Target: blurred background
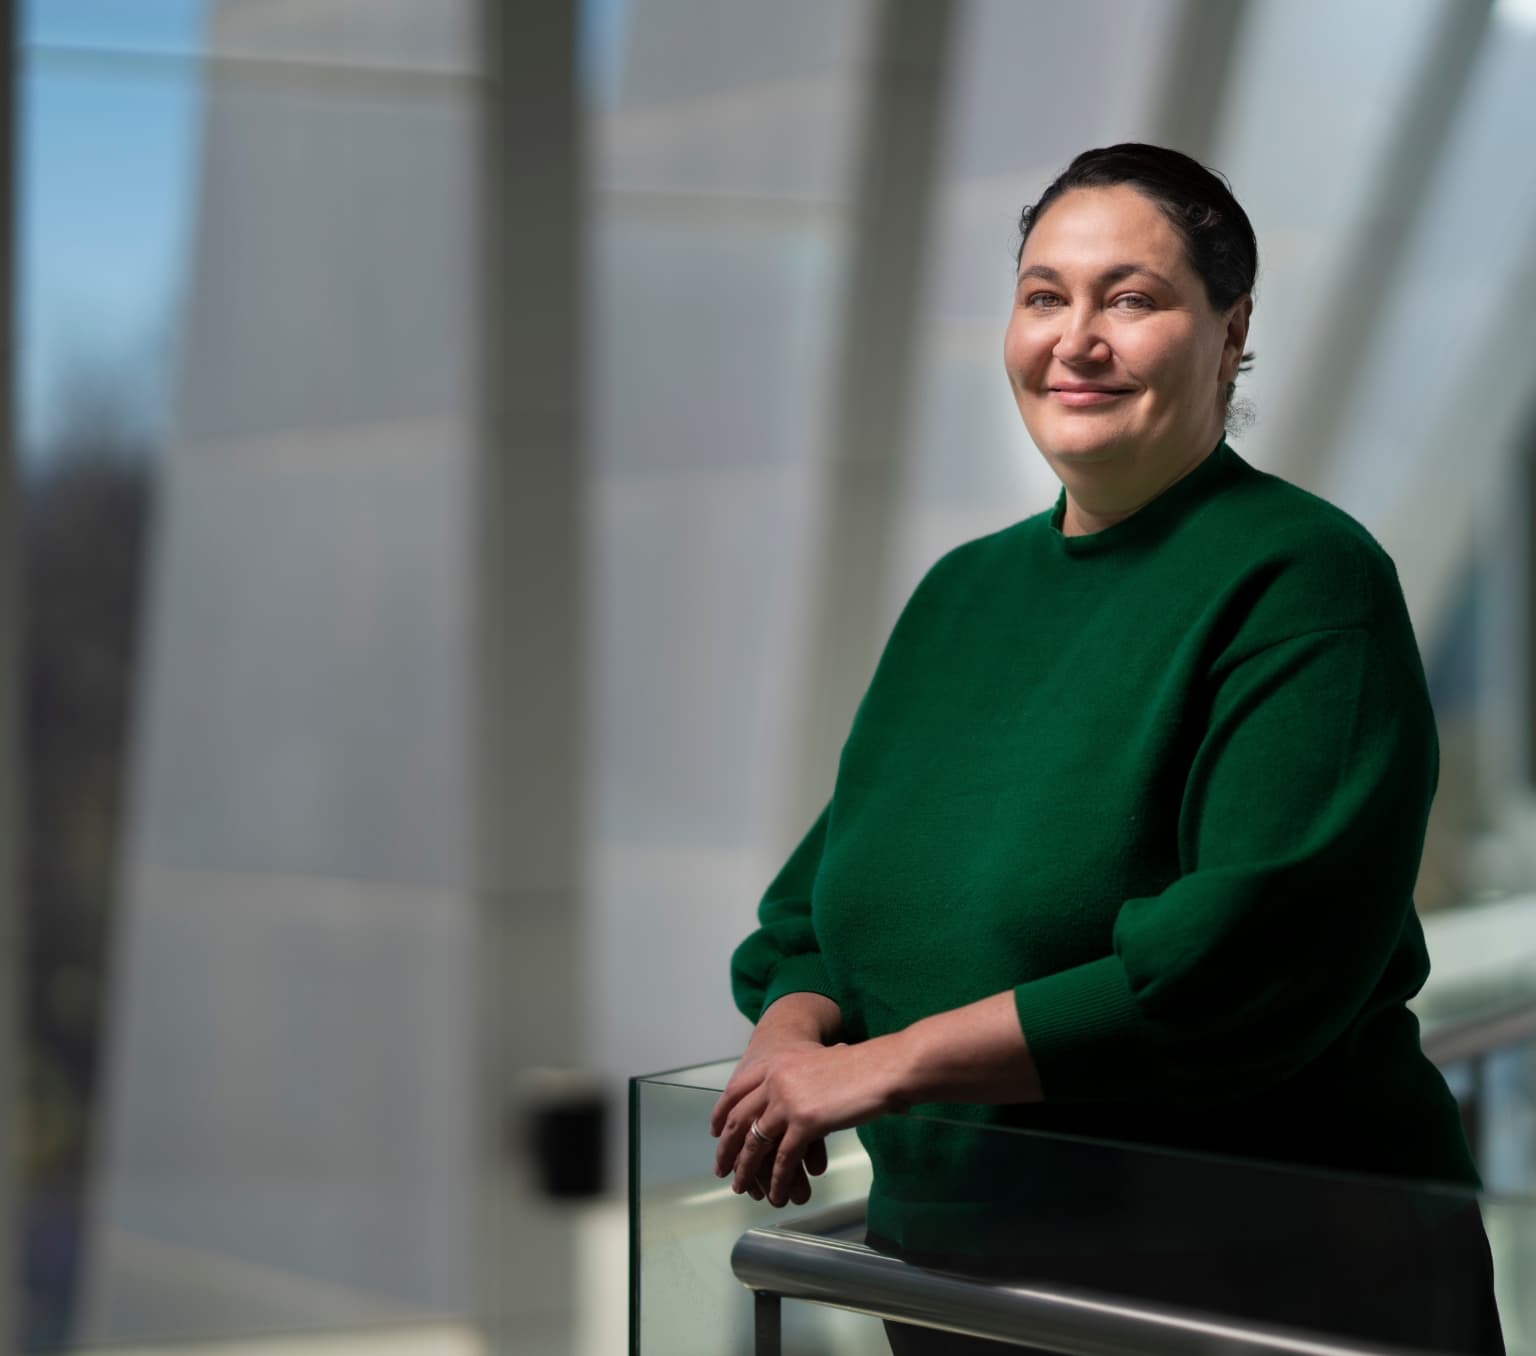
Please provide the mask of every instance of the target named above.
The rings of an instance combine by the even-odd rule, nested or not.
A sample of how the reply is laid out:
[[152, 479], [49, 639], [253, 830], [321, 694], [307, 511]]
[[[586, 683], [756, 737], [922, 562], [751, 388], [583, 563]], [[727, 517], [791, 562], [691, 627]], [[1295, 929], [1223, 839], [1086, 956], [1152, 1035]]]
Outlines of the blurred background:
[[[736, 1052], [747, 1030], [729, 1003], [725, 964], [765, 884], [829, 793], [841, 734], [906, 593], [943, 550], [1049, 506], [1058, 487], [1022, 429], [1000, 366], [1019, 211], [1079, 149], [1132, 138], [1176, 145], [1227, 173], [1261, 240], [1243, 457], [1338, 502], [1377, 534], [1399, 566], [1437, 706], [1444, 766], [1418, 893], [1436, 971], [1420, 1003], [1425, 1022], [1526, 1010], [1536, 997], [1536, 308], [1536, 5], [1529, 0], [515, 0], [26, 0], [1, 7], [14, 51], [6, 163], [9, 448], [4, 495], [0, 841], [15, 1160], [5, 1239], [22, 1297], [12, 1338], [25, 1352], [219, 1343], [222, 1350], [582, 1353], [625, 1344], [624, 1078]], [[1529, 1046], [1513, 1040], [1497, 1057], [1448, 1061], [1491, 1189], [1536, 1192], [1536, 1104]]]

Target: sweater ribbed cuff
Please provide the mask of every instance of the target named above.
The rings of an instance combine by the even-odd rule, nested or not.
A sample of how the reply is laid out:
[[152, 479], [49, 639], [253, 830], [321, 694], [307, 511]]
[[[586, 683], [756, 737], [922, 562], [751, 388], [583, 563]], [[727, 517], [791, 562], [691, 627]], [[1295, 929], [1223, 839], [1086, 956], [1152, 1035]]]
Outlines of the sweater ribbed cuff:
[[768, 982], [757, 1018], [761, 1018], [761, 1012], [779, 998], [794, 992], [814, 992], [838, 1001], [821, 955], [813, 952], [785, 957], [776, 965]]
[[1118, 958], [1111, 956], [1018, 985], [1013, 994], [1023, 1034], [1037, 1069], [1046, 1101], [1109, 1100], [1147, 1090], [1158, 1082], [1157, 1064], [1153, 1056], [1154, 1033], [1131, 993], [1124, 969]]

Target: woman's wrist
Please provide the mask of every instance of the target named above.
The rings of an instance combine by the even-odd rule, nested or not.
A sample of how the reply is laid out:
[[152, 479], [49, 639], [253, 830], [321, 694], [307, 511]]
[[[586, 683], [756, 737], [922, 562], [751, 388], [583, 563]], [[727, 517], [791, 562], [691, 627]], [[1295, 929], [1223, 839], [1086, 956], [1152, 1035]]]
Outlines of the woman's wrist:
[[757, 1024], [759, 1030], [767, 1029], [779, 1034], [798, 1036], [824, 1044], [834, 1042], [842, 1033], [842, 1018], [840, 1008], [831, 998], [817, 992], [803, 991], [782, 995], [763, 1011]]
[[946, 1078], [949, 1072], [943, 1049], [944, 1035], [942, 1024], [936, 1025], [933, 1018], [924, 1018], [885, 1038], [892, 1043], [895, 1053], [894, 1066], [896, 1070], [894, 1099], [902, 1108], [923, 1102], [940, 1100]]

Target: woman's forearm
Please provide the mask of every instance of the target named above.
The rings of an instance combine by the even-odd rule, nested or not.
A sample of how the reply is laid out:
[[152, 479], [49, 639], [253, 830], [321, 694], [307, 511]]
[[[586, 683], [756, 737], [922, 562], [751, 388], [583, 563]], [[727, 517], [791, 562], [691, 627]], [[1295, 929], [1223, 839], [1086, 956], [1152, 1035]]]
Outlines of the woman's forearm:
[[899, 1100], [906, 1105], [931, 1101], [993, 1103], [1037, 1102], [1044, 1099], [1040, 1080], [1020, 1025], [1012, 991], [1006, 991], [968, 1005], [925, 1018], [884, 1039], [893, 1043], [898, 1053]]
[[900, 1031], [854, 1044], [830, 1043], [842, 1021], [837, 1004], [817, 993], [796, 993], [783, 996], [762, 1013], [751, 1043], [711, 1114], [711, 1132], [718, 1137], [716, 1169], [721, 1176], [735, 1170], [734, 1191], [763, 1191], [774, 1206], [810, 1196], [803, 1164], [827, 1135], [926, 1102], [1017, 1103], [1043, 1101], [1039, 1079], [1020, 1026], [1011, 990], [963, 1007], [925, 1018]]

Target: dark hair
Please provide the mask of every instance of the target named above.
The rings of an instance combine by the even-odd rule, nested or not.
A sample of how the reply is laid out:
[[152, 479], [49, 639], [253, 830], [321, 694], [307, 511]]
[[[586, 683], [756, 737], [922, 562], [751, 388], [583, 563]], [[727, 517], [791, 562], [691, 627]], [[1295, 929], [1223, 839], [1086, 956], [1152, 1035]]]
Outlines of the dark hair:
[[[1123, 143], [1082, 152], [1046, 189], [1038, 200], [1021, 211], [1016, 267], [1031, 232], [1045, 210], [1061, 196], [1074, 189], [1129, 185], [1157, 206], [1182, 239], [1189, 262], [1202, 281], [1212, 308], [1224, 312], [1240, 297], [1253, 291], [1258, 267], [1256, 238], [1251, 224], [1224, 177], [1179, 151], [1142, 143]], [[1255, 355], [1244, 353], [1239, 370], [1247, 371]], [[1230, 412], [1235, 382], [1228, 385], [1226, 403]]]

